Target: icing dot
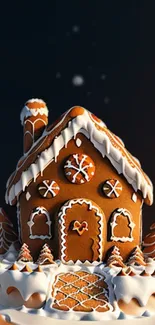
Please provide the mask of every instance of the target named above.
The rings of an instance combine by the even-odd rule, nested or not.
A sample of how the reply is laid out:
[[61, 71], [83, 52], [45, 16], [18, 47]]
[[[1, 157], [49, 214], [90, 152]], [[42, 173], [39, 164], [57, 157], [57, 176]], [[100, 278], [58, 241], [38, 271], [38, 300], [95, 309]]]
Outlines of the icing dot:
[[31, 195], [28, 191], [26, 194], [26, 199], [28, 202], [31, 197]]
[[77, 137], [76, 142], [77, 147], [80, 147], [82, 143], [82, 141], [78, 138]]
[[137, 196], [134, 192], [132, 195], [132, 201], [136, 203], [137, 199]]

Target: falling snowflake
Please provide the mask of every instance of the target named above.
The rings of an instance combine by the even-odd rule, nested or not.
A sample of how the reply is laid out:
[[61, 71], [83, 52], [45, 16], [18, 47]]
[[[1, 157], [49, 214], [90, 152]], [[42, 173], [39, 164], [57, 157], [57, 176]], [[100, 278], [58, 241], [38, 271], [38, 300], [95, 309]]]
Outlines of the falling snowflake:
[[84, 84], [84, 80], [83, 76], [79, 75], [75, 75], [72, 79], [72, 82], [74, 86], [78, 87], [83, 85]]
[[104, 103], [107, 104], [110, 102], [110, 99], [107, 97], [104, 98]]
[[61, 77], [61, 76], [60, 72], [57, 72], [56, 75], [56, 79], [62, 78]]
[[107, 76], [105, 75], [107, 74], [102, 74], [101, 77], [102, 80], [105, 80]]
[[75, 24], [72, 28], [72, 30], [74, 33], [78, 33], [80, 31], [80, 27], [76, 25]]

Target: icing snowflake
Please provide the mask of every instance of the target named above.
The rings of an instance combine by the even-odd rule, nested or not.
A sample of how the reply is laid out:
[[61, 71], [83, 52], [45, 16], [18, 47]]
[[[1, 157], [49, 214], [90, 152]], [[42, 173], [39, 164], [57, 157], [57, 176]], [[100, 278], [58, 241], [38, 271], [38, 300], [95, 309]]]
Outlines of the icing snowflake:
[[[36, 238], [44, 240], [45, 239], [50, 239], [52, 237], [51, 230], [51, 222], [49, 212], [43, 207], [38, 207], [36, 208], [32, 211], [32, 212], [30, 216], [30, 220], [26, 223], [28, 224], [30, 233], [29, 238], [32, 239], [38, 239]], [[47, 220], [45, 224], [48, 225], [48, 233], [45, 235], [37, 235], [33, 233], [33, 227], [35, 224], [35, 219], [34, 221], [35, 216], [40, 215], [40, 214], [45, 215], [47, 219]]]
[[[132, 217], [131, 213], [127, 210], [123, 208], [119, 208], [114, 211], [112, 215], [112, 220], [110, 224], [111, 226], [111, 235], [110, 239], [114, 241], [128, 242], [132, 242], [134, 238], [133, 237], [133, 230], [135, 226], [135, 225], [132, 221]], [[127, 218], [129, 222], [128, 224], [129, 230], [130, 228], [130, 233], [128, 237], [122, 236], [123, 237], [115, 236], [114, 231], [114, 230], [117, 225], [118, 225], [116, 221], [117, 221], [117, 217], [119, 216], [121, 215]]]
[[66, 176], [69, 181], [76, 184], [82, 184], [90, 181], [93, 176], [94, 176], [95, 170], [95, 165], [92, 159], [88, 156], [84, 154], [72, 154], [66, 162], [65, 166], [64, 167]]
[[43, 182], [39, 184], [38, 189], [39, 192], [42, 197], [47, 198], [51, 198], [56, 196], [59, 192], [60, 188], [56, 182], [52, 180], [44, 180]]
[[118, 198], [120, 195], [122, 191], [122, 187], [121, 183], [117, 180], [111, 179], [107, 180], [106, 181], [103, 185], [103, 191], [105, 195], [109, 198]]

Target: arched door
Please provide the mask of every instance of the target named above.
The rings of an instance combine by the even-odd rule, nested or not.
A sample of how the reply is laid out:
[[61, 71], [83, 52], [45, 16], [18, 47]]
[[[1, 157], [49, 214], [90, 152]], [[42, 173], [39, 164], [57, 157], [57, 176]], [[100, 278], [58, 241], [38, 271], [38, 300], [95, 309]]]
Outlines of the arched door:
[[82, 198], [77, 199], [73, 199], [68, 201], [62, 206], [58, 215], [59, 229], [60, 256], [60, 259], [65, 263], [71, 261], [75, 262], [79, 260], [79, 261], [84, 262], [87, 260], [90, 262], [97, 261], [102, 261], [103, 252], [105, 243], [106, 233], [106, 223], [104, 214], [100, 207], [97, 204], [90, 200]]

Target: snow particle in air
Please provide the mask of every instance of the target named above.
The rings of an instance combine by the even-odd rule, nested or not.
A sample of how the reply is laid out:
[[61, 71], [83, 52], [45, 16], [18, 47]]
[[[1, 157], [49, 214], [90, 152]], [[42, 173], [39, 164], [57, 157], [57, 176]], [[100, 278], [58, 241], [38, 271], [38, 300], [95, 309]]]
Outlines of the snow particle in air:
[[110, 100], [109, 97], [106, 96], [104, 99], [104, 103], [107, 104], [109, 104]]
[[56, 79], [62, 78], [61, 77], [61, 76], [60, 72], [57, 72], [56, 75]]
[[83, 76], [79, 75], [75, 75], [74, 77], [73, 75], [72, 81], [73, 85], [77, 87], [82, 86], [84, 84], [84, 80]]
[[80, 31], [80, 27], [76, 25], [75, 24], [72, 28], [72, 30], [74, 33], [78, 33]]
[[107, 74], [102, 74], [101, 77], [102, 80], [105, 80], [107, 76], [105, 75]]

